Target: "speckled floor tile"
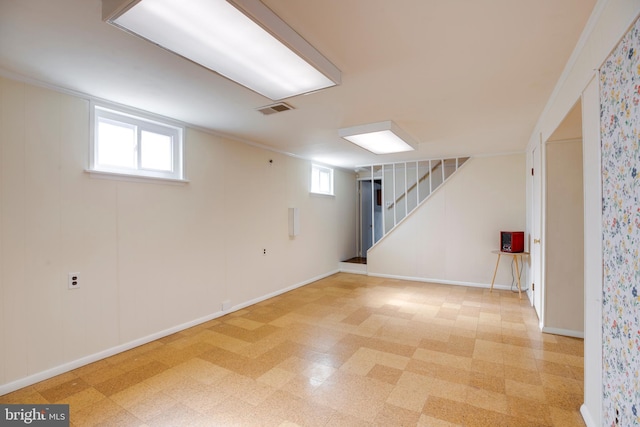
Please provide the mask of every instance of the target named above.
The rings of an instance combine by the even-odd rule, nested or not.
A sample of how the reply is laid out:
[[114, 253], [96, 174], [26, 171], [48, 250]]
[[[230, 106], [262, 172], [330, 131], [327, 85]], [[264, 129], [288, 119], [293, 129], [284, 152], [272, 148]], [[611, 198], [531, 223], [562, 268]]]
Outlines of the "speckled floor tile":
[[421, 283], [340, 273], [287, 293], [0, 397], [0, 403], [69, 403], [72, 426], [212, 426], [216, 425], [309, 426], [427, 426], [432, 427], [515, 426], [584, 427], [579, 411], [583, 393], [583, 340], [540, 333], [532, 306], [512, 292]]

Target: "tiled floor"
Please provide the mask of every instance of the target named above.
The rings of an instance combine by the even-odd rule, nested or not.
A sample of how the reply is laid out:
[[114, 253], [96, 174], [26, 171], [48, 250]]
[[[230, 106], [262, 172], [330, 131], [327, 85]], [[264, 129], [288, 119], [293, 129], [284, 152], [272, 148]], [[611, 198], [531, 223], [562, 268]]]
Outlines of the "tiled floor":
[[1, 397], [1, 403], [70, 403], [72, 426], [212, 426], [216, 425], [313, 426], [414, 426], [584, 426], [579, 411], [583, 394], [583, 341], [539, 332], [536, 315], [526, 299], [521, 300], [512, 292], [410, 282], [339, 273], [289, 293]]

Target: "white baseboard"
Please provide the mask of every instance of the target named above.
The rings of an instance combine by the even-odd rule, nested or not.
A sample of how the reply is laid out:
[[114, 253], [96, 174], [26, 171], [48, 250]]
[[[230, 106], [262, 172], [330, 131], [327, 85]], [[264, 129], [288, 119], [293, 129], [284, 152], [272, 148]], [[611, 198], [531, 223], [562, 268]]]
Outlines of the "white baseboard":
[[222, 313], [225, 314], [239, 310], [258, 303], [290, 291], [314, 282], [330, 276], [340, 272], [341, 270], [337, 269], [330, 272], [323, 274], [288, 287], [254, 299], [234, 306], [227, 311]]
[[591, 415], [589, 411], [585, 404], [582, 404], [580, 408], [580, 412], [585, 423], [587, 427], [597, 427], [597, 425], [591, 416]]
[[0, 396], [20, 389], [100, 360], [148, 343], [164, 337], [198, 325], [222, 316], [287, 292], [332, 275], [338, 273], [340, 270], [335, 270], [288, 287], [241, 304], [236, 305], [225, 311], [219, 311], [143, 337], [104, 350], [54, 367], [5, 384], [0, 385]]
[[542, 332], [552, 334], [584, 339], [584, 332], [580, 331], [570, 330], [558, 328], [547, 327], [543, 327], [541, 328]]
[[[454, 281], [439, 279], [416, 277], [405, 276], [397, 275], [392, 275], [376, 273], [368, 273], [368, 275], [375, 277], [389, 278], [393, 279], [413, 281], [440, 284], [460, 286], [483, 288], [489, 289], [492, 286], [489, 284], [472, 282]], [[511, 287], [507, 285], [494, 284], [494, 289], [505, 290], [511, 290]], [[522, 294], [527, 294], [524, 290]]]

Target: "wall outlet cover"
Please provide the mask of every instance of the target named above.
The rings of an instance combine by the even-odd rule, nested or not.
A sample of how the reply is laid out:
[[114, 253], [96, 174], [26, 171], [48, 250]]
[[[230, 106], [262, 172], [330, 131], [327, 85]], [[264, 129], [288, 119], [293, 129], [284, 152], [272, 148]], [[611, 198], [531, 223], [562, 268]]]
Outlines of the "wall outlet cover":
[[78, 272], [71, 272], [69, 273], [68, 274], [68, 289], [76, 289], [80, 288], [80, 273]]

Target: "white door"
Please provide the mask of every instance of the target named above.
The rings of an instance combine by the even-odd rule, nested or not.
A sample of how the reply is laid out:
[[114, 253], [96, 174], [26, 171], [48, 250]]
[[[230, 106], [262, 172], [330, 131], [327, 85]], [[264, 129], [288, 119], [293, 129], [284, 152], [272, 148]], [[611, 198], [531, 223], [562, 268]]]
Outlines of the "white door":
[[542, 285], [541, 281], [542, 273], [541, 243], [542, 197], [541, 186], [542, 182], [541, 178], [542, 172], [540, 147], [535, 147], [532, 152], [532, 163], [533, 167], [532, 176], [532, 199], [531, 203], [532, 209], [532, 239], [530, 243], [530, 250], [532, 274], [532, 282], [531, 286], [533, 290], [533, 304], [541, 324], [542, 322]]

